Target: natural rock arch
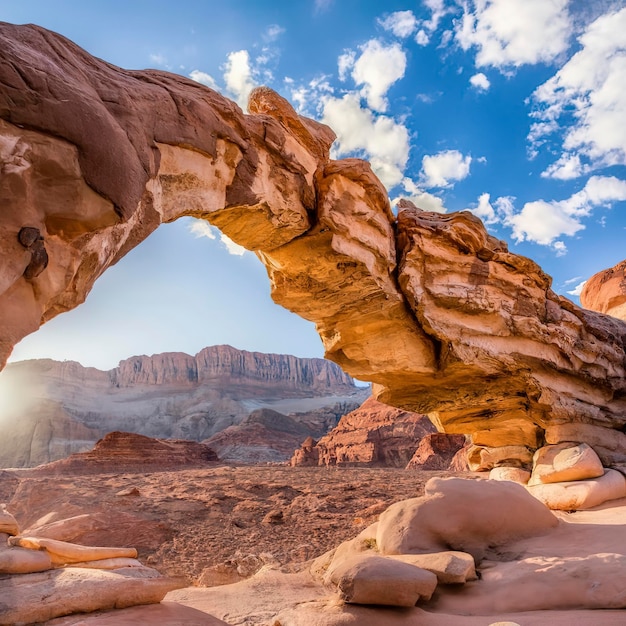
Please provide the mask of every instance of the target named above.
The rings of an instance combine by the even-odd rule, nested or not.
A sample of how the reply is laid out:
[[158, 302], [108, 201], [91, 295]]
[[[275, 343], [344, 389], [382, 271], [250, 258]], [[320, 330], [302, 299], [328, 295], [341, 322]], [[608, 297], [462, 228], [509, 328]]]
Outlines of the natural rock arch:
[[546, 441], [577, 440], [582, 423], [600, 442], [606, 464], [626, 462], [626, 398], [625, 367], [626, 323], [581, 309], [550, 290], [550, 280], [532, 260], [509, 253], [505, 244], [488, 235], [479, 220], [467, 212], [445, 215], [422, 212], [403, 202], [395, 219], [385, 190], [366, 162], [355, 159], [331, 161], [328, 153], [335, 136], [328, 127], [298, 115], [284, 99], [265, 87], [252, 92], [248, 114], [212, 90], [178, 76], [158, 71], [126, 71], [94, 58], [67, 39], [38, 27], [0, 24], [0, 201], [1, 315], [0, 360], [3, 365], [15, 343], [50, 318], [81, 303], [99, 275], [163, 223], [188, 214], [208, 220], [236, 242], [256, 252], [268, 270], [274, 300], [316, 324], [328, 357], [358, 378], [374, 382], [379, 399], [399, 407], [427, 413], [447, 432], [473, 433], [475, 463], [486, 467], [504, 462], [528, 462], [531, 451]]

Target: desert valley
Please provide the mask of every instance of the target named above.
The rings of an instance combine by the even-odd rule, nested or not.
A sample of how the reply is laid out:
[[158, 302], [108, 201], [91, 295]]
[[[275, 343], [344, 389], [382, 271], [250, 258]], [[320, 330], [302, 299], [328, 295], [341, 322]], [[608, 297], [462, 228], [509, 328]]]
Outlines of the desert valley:
[[[455, 626], [624, 625], [626, 611], [626, 260], [595, 274], [582, 288], [581, 307], [552, 290], [552, 279], [532, 260], [510, 251], [472, 212], [426, 212], [405, 198], [392, 207], [385, 187], [365, 160], [330, 158], [335, 134], [329, 126], [298, 113], [286, 99], [265, 86], [250, 91], [247, 113], [213, 89], [163, 70], [125, 70], [96, 58], [66, 38], [38, 26], [0, 23], [0, 258], [2, 262], [0, 310], [0, 625], [98, 626], [134, 624], [284, 626]], [[327, 359], [245, 351], [226, 345], [207, 346], [194, 355], [178, 352], [129, 356], [109, 371], [45, 358], [6, 363], [16, 343], [52, 318], [81, 304], [99, 277], [162, 224], [187, 216], [203, 219], [259, 258], [268, 273], [273, 300], [316, 325]]]

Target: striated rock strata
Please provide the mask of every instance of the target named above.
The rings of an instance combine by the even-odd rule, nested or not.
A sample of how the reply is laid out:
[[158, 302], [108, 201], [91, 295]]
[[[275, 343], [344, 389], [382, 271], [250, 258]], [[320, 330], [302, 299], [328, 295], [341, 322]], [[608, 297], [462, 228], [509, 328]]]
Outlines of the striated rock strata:
[[[375, 383], [379, 400], [406, 410], [429, 414], [440, 430], [471, 435], [477, 449], [469, 452], [481, 469], [509, 463], [527, 464], [550, 426], [568, 423], [589, 425], [617, 433], [626, 426], [625, 322], [580, 308], [551, 291], [551, 280], [534, 262], [509, 252], [505, 244], [488, 235], [480, 221], [468, 212], [444, 215], [420, 211], [403, 202], [395, 219], [385, 190], [365, 162], [355, 159], [331, 161], [328, 152], [335, 135], [327, 127], [297, 115], [286, 101], [265, 87], [251, 92], [248, 115], [217, 93], [181, 77], [157, 71], [125, 71], [96, 59], [65, 39], [35, 26], [0, 26], [0, 130], [1, 178], [0, 257], [4, 269], [0, 285], [0, 362], [6, 358], [15, 342], [50, 318], [81, 303], [99, 275], [161, 224], [188, 214], [208, 220], [241, 245], [256, 252], [268, 270], [274, 300], [316, 324], [328, 357], [354, 376]], [[608, 461], [614, 463], [625, 455], [622, 449]]]
[[582, 304], [585, 308], [607, 314], [626, 321], [626, 259], [607, 270], [599, 272], [586, 281], [580, 296]]
[[159, 440], [132, 433], [112, 432], [97, 442], [92, 451], [74, 454], [66, 458], [45, 465], [41, 469], [47, 473], [95, 473], [104, 472], [163, 471], [169, 469], [200, 467], [219, 461], [215, 451], [205, 444], [182, 440]]
[[0, 444], [0, 467], [27, 467], [63, 458], [73, 453], [89, 451], [95, 442], [109, 432], [119, 430], [137, 433], [156, 438], [187, 439], [201, 441], [230, 426], [241, 422], [257, 409], [270, 408], [278, 412], [293, 414], [293, 419], [304, 426], [303, 436], [292, 445], [288, 455], [309, 434], [319, 437], [335, 425], [341, 416], [359, 405], [366, 392], [357, 388], [352, 380], [333, 363], [320, 359], [300, 359], [292, 356], [241, 351], [228, 346], [212, 346], [204, 349], [194, 357], [180, 352], [132, 357], [121, 362], [117, 368], [108, 371], [86, 368], [75, 362], [61, 362], [45, 359], [11, 363], [0, 375], [0, 395], [4, 400], [3, 416], [13, 425], [5, 429]]

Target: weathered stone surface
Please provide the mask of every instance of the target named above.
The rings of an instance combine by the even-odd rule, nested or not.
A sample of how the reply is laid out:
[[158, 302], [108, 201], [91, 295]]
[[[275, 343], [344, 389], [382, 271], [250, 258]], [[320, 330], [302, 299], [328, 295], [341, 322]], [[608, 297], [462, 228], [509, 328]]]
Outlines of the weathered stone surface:
[[[4, 361], [16, 341], [48, 319], [81, 303], [98, 276], [163, 222], [188, 214], [213, 222], [238, 243], [257, 252], [269, 271], [274, 300], [316, 324], [328, 356], [356, 377], [376, 383], [375, 394], [383, 402], [418, 413], [428, 413], [440, 431], [463, 434], [490, 432], [487, 448], [515, 446], [533, 449], [538, 436], [548, 425], [575, 421], [618, 430], [626, 426], [625, 323], [581, 308], [552, 292], [549, 279], [532, 260], [509, 253], [505, 244], [488, 235], [479, 220], [467, 212], [444, 215], [420, 211], [402, 202], [396, 219], [390, 209], [387, 193], [365, 162], [353, 159], [332, 162], [329, 158], [332, 130], [297, 115], [285, 100], [266, 88], [252, 93], [248, 116], [215, 92], [181, 77], [157, 71], [125, 71], [93, 58], [66, 39], [37, 27], [0, 25], [0, 139], [3, 175], [0, 185], [0, 261], [4, 269], [0, 289], [3, 332], [0, 341], [0, 363]], [[24, 277], [33, 255], [18, 240], [22, 227], [38, 229], [50, 262], [37, 276]]]
[[499, 466], [520, 467], [530, 467], [532, 463], [533, 452], [524, 446], [517, 446], [513, 445], [494, 448], [490, 448], [473, 445], [468, 449], [467, 456], [470, 470], [475, 471], [487, 471]]
[[531, 472], [520, 468], [508, 467], [496, 467], [491, 470], [489, 474], [489, 479], [491, 480], [510, 481], [525, 485], [530, 480]]
[[121, 608], [143, 604], [159, 603], [167, 592], [182, 587], [181, 581], [162, 577], [154, 570], [146, 567], [136, 568], [125, 567], [121, 569], [111, 571], [79, 568], [67, 568], [38, 573], [7, 577], [0, 577], [0, 625], [32, 624], [46, 621], [60, 616], [106, 609]]
[[349, 603], [371, 605], [383, 605], [403, 607], [414, 607], [420, 599], [429, 600], [437, 585], [437, 577], [432, 573], [408, 563], [369, 554], [354, 556], [341, 563], [335, 570], [331, 580], [337, 586], [344, 601]]
[[626, 321], [626, 259], [607, 270], [599, 272], [586, 281], [580, 296], [581, 303], [585, 308], [610, 315]]
[[527, 487], [529, 493], [551, 509], [568, 511], [589, 509], [609, 501], [626, 497], [626, 477], [618, 471], [609, 469], [600, 478], [548, 484], [538, 484]]
[[533, 458], [533, 468], [532, 475], [529, 481], [529, 486], [545, 483], [553, 483], [583, 480], [603, 476], [604, 469], [600, 460], [591, 447], [586, 444], [573, 445], [568, 443], [542, 447], [536, 451]]
[[[426, 416], [394, 408], [379, 402], [369, 397], [359, 408], [343, 416], [336, 427], [318, 441], [313, 452], [296, 451], [291, 461], [292, 465], [298, 465], [301, 458], [304, 464], [312, 464], [312, 459], [317, 458], [317, 465], [338, 466], [381, 466], [404, 467], [409, 462], [423, 437], [436, 430]], [[304, 442], [310, 447], [311, 442]]]
[[7, 510], [5, 505], [1, 503], [0, 508], [0, 534], [15, 535], [19, 534], [19, 526], [14, 516]]
[[548, 508], [531, 497], [523, 486], [508, 482], [475, 480], [452, 478], [445, 479], [433, 478], [427, 483], [424, 496], [399, 502], [391, 506], [379, 518], [376, 539], [377, 547], [381, 554], [390, 555], [437, 552], [451, 549], [468, 553], [480, 561], [490, 548], [522, 538], [541, 534], [556, 526], [558, 521]]
[[432, 433], [424, 436], [419, 442], [419, 444], [413, 456], [407, 465], [405, 469], [426, 470], [441, 470], [450, 469], [452, 461], [455, 456], [464, 446], [467, 438], [463, 435], [458, 435], [442, 433]]
[[53, 564], [49, 555], [44, 551], [37, 551], [20, 547], [10, 547], [3, 544], [0, 548], [0, 575], [13, 574], [25, 574], [49, 570], [53, 568]]

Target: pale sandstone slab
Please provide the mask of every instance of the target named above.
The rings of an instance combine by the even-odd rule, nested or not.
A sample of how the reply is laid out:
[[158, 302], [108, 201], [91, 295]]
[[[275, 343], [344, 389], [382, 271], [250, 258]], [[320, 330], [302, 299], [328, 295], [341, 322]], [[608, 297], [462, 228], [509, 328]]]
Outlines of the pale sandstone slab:
[[626, 477], [618, 471], [609, 469], [599, 478], [569, 482], [536, 485], [527, 487], [530, 494], [551, 509], [558, 510], [571, 510], [588, 509], [610, 501], [626, 497]]
[[556, 444], [558, 445], [545, 446], [536, 451], [533, 457], [533, 470], [528, 485], [574, 481], [597, 478], [604, 475], [604, 469], [598, 456], [591, 447], [586, 444], [573, 445], [569, 443]]
[[491, 470], [489, 474], [489, 480], [510, 481], [515, 482], [523, 485], [527, 484], [530, 478], [531, 474], [529, 471], [519, 468], [509, 467], [496, 467]]
[[53, 565], [50, 556], [44, 551], [36, 551], [18, 547], [2, 547], [0, 550], [0, 574], [26, 574], [44, 571], [52, 569]]
[[433, 552], [453, 549], [471, 554], [475, 559], [480, 560], [489, 546], [501, 545], [514, 540], [544, 533], [555, 527], [559, 521], [547, 508], [529, 495], [523, 486], [510, 482], [490, 481], [450, 478], [444, 479], [434, 478], [426, 483], [425, 496], [403, 501], [390, 506], [380, 517], [376, 536], [377, 546], [381, 554], [390, 555]]
[[101, 547], [85, 546], [52, 539], [33, 537], [18, 537], [10, 538], [9, 543], [12, 545], [19, 546], [33, 550], [45, 550], [48, 554], [55, 565], [62, 565], [72, 563], [77, 563], [83, 561], [92, 561], [113, 558], [137, 558], [137, 550], [133, 548]]
[[128, 558], [119, 557], [115, 558], [110, 558], [72, 563], [68, 563], [66, 567], [88, 568], [109, 570], [118, 569], [126, 567], [144, 567], [142, 563], [138, 560], [133, 558]]
[[352, 604], [382, 605], [404, 607], [413, 607], [420, 599], [429, 601], [437, 585], [437, 578], [435, 574], [401, 561], [370, 555], [352, 556], [344, 561], [334, 571], [331, 581], [336, 584], [344, 601]]
[[609, 466], [621, 463], [626, 463], [626, 434], [620, 430], [587, 423], [571, 422], [548, 425], [545, 432], [545, 439], [548, 444], [556, 444], [564, 442], [586, 443], [594, 449], [605, 466]]
[[431, 572], [436, 575], [439, 583], [448, 584], [461, 584], [477, 579], [474, 559], [471, 555], [463, 552], [455, 551], [448, 551], [429, 554], [405, 555], [392, 555], [388, 557], [402, 562], [407, 563]]
[[158, 603], [167, 592], [182, 586], [180, 581], [163, 577], [153, 569], [144, 568], [126, 568], [112, 571], [72, 568], [55, 569], [51, 571], [0, 578], [0, 622], [1, 626], [38, 623], [57, 617], [74, 613], [87, 612], [104, 609], [122, 608], [136, 605]]

